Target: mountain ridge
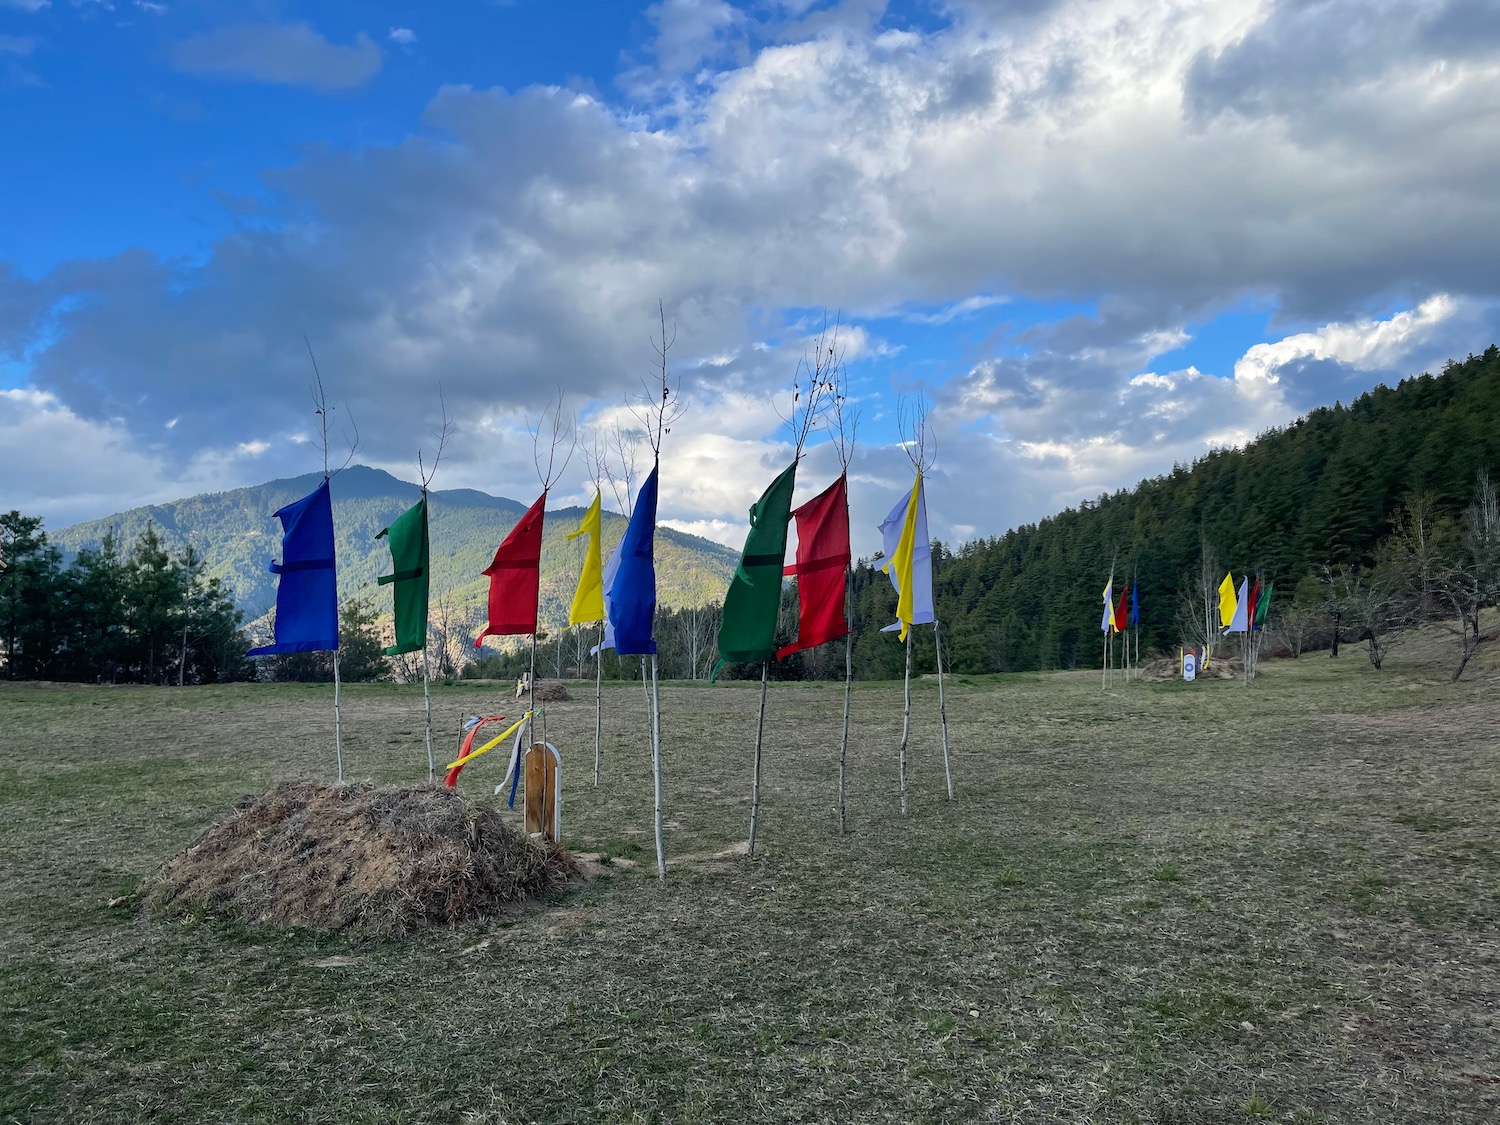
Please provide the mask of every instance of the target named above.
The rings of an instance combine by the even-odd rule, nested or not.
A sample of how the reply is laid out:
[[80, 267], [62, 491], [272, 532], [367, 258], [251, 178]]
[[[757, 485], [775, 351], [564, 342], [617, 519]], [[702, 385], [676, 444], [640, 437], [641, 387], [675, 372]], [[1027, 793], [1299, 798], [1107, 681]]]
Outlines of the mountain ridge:
[[[268, 564], [280, 558], [281, 530], [274, 511], [314, 490], [324, 474], [315, 472], [222, 491], [202, 493], [163, 503], [145, 505], [48, 532], [48, 539], [69, 557], [97, 545], [112, 531], [125, 549], [151, 524], [168, 550], [181, 551], [190, 545], [203, 556], [207, 575], [221, 579], [248, 620], [262, 616], [274, 605], [275, 581]], [[432, 601], [444, 601], [468, 619], [483, 613], [489, 581], [481, 574], [499, 544], [530, 505], [473, 489], [429, 490], [432, 546]], [[365, 597], [379, 614], [388, 612], [389, 593], [377, 586], [375, 578], [391, 569], [388, 549], [375, 535], [420, 497], [420, 486], [370, 466], [352, 465], [330, 476], [341, 600]], [[690, 606], [721, 598], [736, 564], [737, 552], [711, 541], [659, 525], [656, 535], [659, 598], [664, 606]], [[575, 505], [546, 511], [542, 554], [541, 619], [544, 628], [564, 627], [583, 556], [583, 540], [567, 541], [586, 509]], [[623, 535], [626, 517], [607, 510], [603, 514], [603, 545], [606, 555]]]

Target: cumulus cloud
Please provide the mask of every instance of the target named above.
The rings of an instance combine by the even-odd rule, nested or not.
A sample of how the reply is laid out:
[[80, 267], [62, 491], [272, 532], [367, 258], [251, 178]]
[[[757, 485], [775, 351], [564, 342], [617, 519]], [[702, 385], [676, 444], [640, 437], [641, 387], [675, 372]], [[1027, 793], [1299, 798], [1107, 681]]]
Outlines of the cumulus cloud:
[[[881, 25], [882, 4], [781, 5], [775, 25], [714, 0], [656, 5], [658, 78], [657, 100], [629, 108], [555, 87], [438, 90], [417, 133], [395, 144], [320, 151], [266, 177], [272, 196], [261, 227], [224, 237], [204, 262], [164, 261], [144, 251], [64, 266], [34, 285], [0, 277], [0, 327], [11, 354], [27, 353], [35, 386], [90, 423], [161, 435], [164, 456], [187, 464], [204, 449], [267, 441], [256, 471], [295, 460], [308, 379], [305, 329], [333, 393], [347, 398], [375, 464], [404, 465], [434, 415], [438, 379], [463, 431], [444, 467], [464, 484], [523, 495], [531, 472], [510, 446], [527, 416], [562, 389], [575, 401], [617, 402], [649, 368], [657, 298], [675, 325], [674, 365], [698, 408], [670, 446], [683, 483], [664, 480], [664, 516], [698, 526], [742, 522], [758, 481], [784, 457], [776, 419], [752, 407], [789, 382], [812, 309], [845, 309], [856, 375], [873, 384], [930, 380], [963, 513], [946, 514], [934, 481], [934, 519], [991, 532], [1280, 420], [1329, 390], [1362, 387], [1445, 346], [1459, 352], [1488, 343], [1500, 290], [1500, 204], [1490, 187], [1499, 172], [1500, 81], [1492, 56], [1442, 32], [1457, 5], [1425, 23], [1416, 61], [1395, 49], [1411, 4], [1365, 5], [1359, 19], [1381, 32], [1338, 42], [1339, 85], [1302, 102], [1274, 93], [1293, 82], [1269, 57], [1304, 33], [1314, 6], [1109, 0], [950, 4], [951, 22], [924, 32]], [[334, 87], [368, 81], [381, 62], [368, 38], [337, 48], [304, 24], [189, 40], [201, 72]], [[1158, 365], [1198, 324], [1247, 299], [1274, 307], [1283, 341], [1244, 360], [1247, 375]], [[945, 383], [884, 342], [880, 325], [903, 318], [928, 326], [985, 324], [958, 374]], [[903, 478], [901, 452], [872, 444], [859, 466], [888, 508]], [[1070, 303], [1092, 311], [1036, 326], [1006, 322], [1021, 304]], [[1343, 325], [1370, 350], [1360, 355], [1321, 325]], [[1317, 60], [1291, 53], [1306, 83]]]
[[388, 38], [402, 47], [409, 47], [417, 43], [417, 35], [412, 29], [403, 27], [393, 27], [389, 29]]
[[363, 32], [349, 45], [333, 44], [306, 22], [286, 24], [244, 24], [220, 29], [176, 43], [172, 53], [174, 64], [183, 71], [202, 77], [245, 79], [330, 92], [364, 85], [379, 72], [383, 58], [379, 47]]

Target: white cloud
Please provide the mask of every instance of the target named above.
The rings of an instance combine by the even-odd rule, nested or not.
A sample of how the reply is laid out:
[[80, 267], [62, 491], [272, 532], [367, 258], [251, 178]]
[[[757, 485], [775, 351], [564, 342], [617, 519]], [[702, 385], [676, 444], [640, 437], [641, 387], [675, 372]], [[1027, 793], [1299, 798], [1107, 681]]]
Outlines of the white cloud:
[[0, 7], [8, 7], [30, 12], [40, 11], [50, 6], [50, 0], [0, 0]]
[[1279, 371], [1302, 359], [1335, 360], [1356, 370], [1389, 369], [1429, 342], [1443, 324], [1451, 319], [1458, 310], [1458, 301], [1446, 294], [1437, 294], [1422, 302], [1417, 308], [1397, 313], [1385, 321], [1365, 317], [1355, 322], [1327, 324], [1316, 331], [1296, 334], [1276, 342], [1253, 345], [1234, 366], [1235, 381], [1257, 396], [1279, 381]]
[[418, 38], [413, 29], [402, 27], [390, 27], [388, 35], [389, 40], [403, 47], [409, 47], [415, 44]]
[[176, 43], [172, 53], [174, 63], [180, 70], [202, 77], [243, 79], [329, 91], [361, 86], [379, 71], [383, 58], [379, 47], [363, 32], [348, 46], [333, 44], [306, 22], [286, 24], [244, 24], [220, 29]]
[[[532, 476], [520, 423], [561, 387], [575, 404], [616, 403], [650, 370], [657, 297], [677, 326], [673, 362], [694, 408], [668, 442], [665, 519], [742, 526], [745, 509], [787, 455], [771, 397], [787, 387], [819, 308], [845, 309], [850, 361], [878, 418], [893, 380], [936, 387], [945, 451], [931, 497], [935, 527], [995, 530], [1169, 465], [1414, 364], [1488, 344], [1500, 291], [1500, 206], [1489, 186], [1499, 174], [1500, 73], [1489, 56], [1443, 36], [1441, 20], [1425, 21], [1418, 59], [1394, 50], [1409, 4], [1368, 8], [1381, 34], [1336, 45], [1340, 81], [1313, 100], [1281, 97], [1275, 52], [1300, 27], [1280, 4], [1110, 0], [955, 5], [956, 22], [932, 32], [880, 30], [877, 4], [783, 5], [777, 21], [754, 22], [754, 10], [684, 0], [655, 8], [660, 31], [647, 103], [626, 109], [565, 89], [439, 90], [419, 132], [396, 144], [317, 153], [268, 176], [270, 229], [243, 230], [223, 240], [203, 265], [157, 260], [144, 252], [67, 265], [37, 284], [0, 276], [0, 350], [31, 356], [35, 382], [92, 424], [161, 436], [168, 465], [265, 440], [255, 472], [296, 471], [293, 435], [305, 425], [306, 327], [333, 395], [348, 396], [371, 462], [401, 470], [432, 426], [438, 380], [462, 428], [444, 465], [444, 483], [526, 496]], [[364, 37], [339, 48], [305, 25], [261, 27], [260, 39], [220, 31], [193, 41], [201, 71], [308, 85], [325, 57], [324, 89], [361, 84], [379, 70], [380, 49]], [[1243, 356], [1244, 374], [1161, 369], [1186, 330], [1249, 298], [1275, 309], [1286, 338]], [[962, 374], [948, 381], [899, 349], [901, 316], [935, 325], [963, 323]], [[884, 513], [906, 475], [899, 452], [873, 444], [858, 462]], [[1024, 322], [1050, 303], [1091, 309], [1035, 328]], [[33, 307], [87, 295], [57, 310], [43, 339]], [[889, 340], [869, 327], [891, 317]], [[1412, 310], [1371, 320], [1371, 309]]]

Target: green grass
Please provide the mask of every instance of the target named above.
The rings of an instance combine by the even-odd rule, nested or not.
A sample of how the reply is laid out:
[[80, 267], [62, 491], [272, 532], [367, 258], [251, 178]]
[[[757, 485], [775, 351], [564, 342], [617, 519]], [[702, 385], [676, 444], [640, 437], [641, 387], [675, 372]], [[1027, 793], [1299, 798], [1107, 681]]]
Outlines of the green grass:
[[[1096, 674], [962, 679], [948, 697], [958, 801], [945, 801], [934, 682], [915, 684], [911, 815], [900, 816], [896, 790], [900, 684], [856, 684], [847, 836], [836, 834], [834, 785], [841, 693], [837, 684], [772, 686], [757, 859], [719, 855], [745, 840], [757, 683], [663, 689], [669, 881], [655, 881], [643, 698], [638, 685], [607, 686], [603, 784], [592, 788], [592, 694], [548, 708], [549, 735], [565, 754], [565, 843], [609, 856], [604, 876], [543, 906], [402, 943], [248, 927], [214, 916], [159, 922], [116, 900], [241, 796], [288, 777], [332, 775], [330, 691], [297, 685], [177, 689], [0, 687], [0, 1122], [607, 1122], [1484, 1121], [1500, 1118], [1500, 1051], [1493, 1033], [1500, 914], [1494, 672], [1448, 685], [1443, 668], [1396, 661], [1378, 674], [1354, 654], [1267, 665], [1257, 683], [1131, 684], [1102, 693]], [[374, 685], [345, 688], [345, 747], [352, 775], [390, 782], [425, 777], [420, 688]], [[482, 686], [435, 691], [441, 765], [465, 713], [515, 707]], [[489, 794], [504, 768], [497, 752], [464, 773], [467, 792]]]

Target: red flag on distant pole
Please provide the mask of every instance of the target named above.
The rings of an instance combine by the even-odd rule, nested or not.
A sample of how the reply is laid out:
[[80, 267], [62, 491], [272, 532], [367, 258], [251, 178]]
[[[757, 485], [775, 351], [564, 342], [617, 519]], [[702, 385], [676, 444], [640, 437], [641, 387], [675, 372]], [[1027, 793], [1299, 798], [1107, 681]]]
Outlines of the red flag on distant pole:
[[777, 659], [845, 636], [849, 632], [846, 620], [846, 570], [851, 558], [849, 524], [845, 477], [841, 476], [829, 488], [793, 511], [798, 539], [795, 564], [785, 567], [784, 574], [798, 576], [799, 624], [797, 641], [776, 651]]
[[1253, 627], [1257, 612], [1258, 604], [1260, 599], [1261, 585], [1260, 581], [1257, 579], [1254, 584], [1250, 594], [1247, 612], [1247, 630]]
[[537, 626], [540, 557], [543, 533], [544, 507], [547, 496], [545, 490], [501, 543], [490, 566], [482, 572], [491, 578], [488, 600], [488, 623], [474, 643], [476, 649], [488, 635], [535, 634]]
[[1116, 633], [1123, 633], [1127, 630], [1128, 614], [1128, 601], [1129, 585], [1125, 584], [1122, 588], [1119, 599], [1113, 614], [1113, 628]]

